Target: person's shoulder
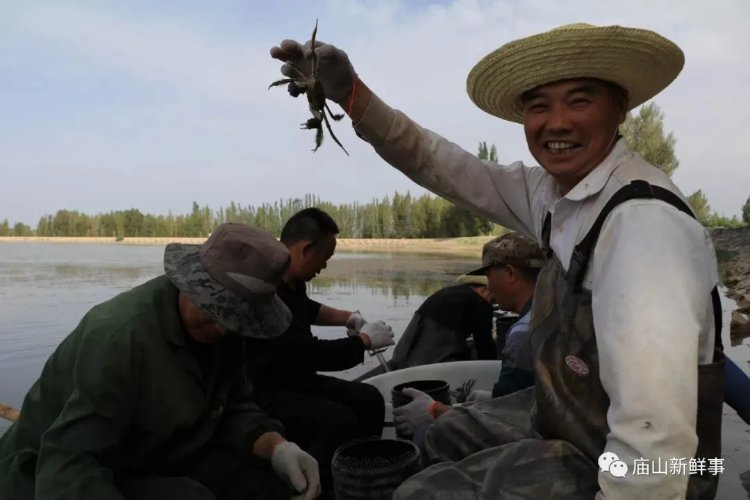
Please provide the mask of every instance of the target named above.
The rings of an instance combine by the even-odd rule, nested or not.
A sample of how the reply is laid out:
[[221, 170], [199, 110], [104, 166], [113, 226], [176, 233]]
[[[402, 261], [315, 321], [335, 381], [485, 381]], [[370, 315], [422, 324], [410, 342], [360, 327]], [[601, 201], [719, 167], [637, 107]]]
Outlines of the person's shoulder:
[[680, 191], [665, 172], [648, 162], [640, 155], [635, 152], [626, 160], [615, 168], [605, 188], [605, 192], [608, 191], [616, 190], [629, 184], [635, 180], [642, 180], [647, 182], [653, 186], [658, 186], [668, 190], [684, 198]]
[[178, 291], [166, 276], [159, 276], [93, 307], [84, 317], [76, 330], [84, 337], [96, 337], [101, 341], [124, 341], [126, 337], [131, 337], [158, 327], [169, 315], [172, 320], [178, 315]]
[[[644, 207], [650, 210], [655, 222], [660, 221], [670, 224], [675, 224], [695, 233], [703, 233], [703, 226], [694, 218], [687, 199], [677, 186], [673, 183], [667, 174], [660, 169], [650, 164], [637, 153], [633, 153], [628, 159], [617, 167], [613, 171], [599, 195], [591, 216], [596, 217], [614, 195], [636, 180], [648, 182], [652, 186], [659, 187], [669, 192], [677, 198], [683, 207], [687, 206], [690, 210], [689, 214], [683, 211], [679, 206], [655, 196], [651, 198], [641, 198], [628, 200], [614, 207], [610, 215], [631, 211], [635, 207]], [[656, 211], [649, 207], [659, 207]]]
[[528, 312], [522, 316], [514, 323], [510, 327], [508, 331], [508, 335], [511, 335], [527, 333], [529, 332], [530, 322], [530, 312]]

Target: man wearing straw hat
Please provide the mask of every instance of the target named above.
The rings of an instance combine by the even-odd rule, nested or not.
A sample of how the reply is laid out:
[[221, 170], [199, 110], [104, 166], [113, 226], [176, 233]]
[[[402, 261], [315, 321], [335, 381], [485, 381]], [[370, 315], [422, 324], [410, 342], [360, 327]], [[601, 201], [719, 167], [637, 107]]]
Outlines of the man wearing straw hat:
[[[433, 466], [401, 486], [396, 498], [426, 498], [436, 491], [493, 498], [512, 496], [563, 498], [714, 498], [718, 476], [680, 467], [694, 458], [710, 460], [720, 456], [723, 356], [721, 352], [716, 259], [710, 238], [686, 205], [684, 197], [666, 175], [629, 149], [618, 130], [628, 111], [657, 95], [679, 75], [685, 58], [677, 45], [651, 30], [580, 24], [565, 26], [505, 44], [482, 59], [468, 75], [467, 90], [474, 104], [494, 116], [522, 124], [529, 150], [542, 167], [528, 167], [519, 162], [503, 166], [481, 160], [388, 106], [361, 81], [343, 50], [321, 43], [314, 47], [319, 59], [318, 77], [327, 97], [340, 104], [352, 119], [356, 130], [384, 159], [419, 184], [448, 199], [535, 239], [551, 257], [539, 275], [531, 317], [531, 340], [536, 380], [536, 395], [531, 417], [519, 419], [519, 431], [505, 445], [478, 453], [458, 463]], [[312, 47], [287, 39], [271, 50], [271, 56], [286, 63], [281, 72], [290, 77], [310, 71]], [[660, 473], [636, 474], [635, 464], [656, 464]], [[662, 474], [665, 462], [678, 465]], [[616, 468], [610, 468], [611, 457], [618, 457]]]
[[244, 372], [243, 337], [266, 338], [281, 334], [290, 323], [290, 313], [275, 291], [289, 263], [289, 252], [269, 233], [243, 224], [223, 224], [201, 245], [168, 244], [164, 257], [165, 274], [92, 308], [52, 355], [24, 400], [20, 418], [0, 439], [0, 496], [5, 500], [56, 499], [85, 500], [128, 499], [144, 500], [174, 498], [193, 500], [284, 499], [302, 492], [298, 498], [313, 499], [320, 492], [317, 461], [281, 436], [282, 425], [264, 415], [253, 402]]

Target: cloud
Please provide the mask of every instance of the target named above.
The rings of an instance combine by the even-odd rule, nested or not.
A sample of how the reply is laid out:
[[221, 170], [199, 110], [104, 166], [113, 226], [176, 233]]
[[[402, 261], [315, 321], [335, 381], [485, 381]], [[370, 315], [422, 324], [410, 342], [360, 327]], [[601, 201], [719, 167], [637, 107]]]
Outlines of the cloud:
[[676, 135], [680, 166], [674, 178], [686, 193], [704, 189], [713, 208], [728, 214], [737, 213], [749, 192], [746, 118], [750, 105], [742, 98], [750, 81], [750, 37], [744, 28], [750, 12], [747, 1], [682, 2], [679, 9], [651, 1], [614, 2], [518, 0], [491, 1], [467, 0], [433, 2], [342, 0], [298, 3], [287, 0], [270, 6], [264, 2], [216, 2], [209, 8], [199, 2], [166, 2], [150, 8], [148, 3], [35, 2], [9, 3], [0, 21], [0, 84], [13, 91], [0, 101], [6, 118], [0, 124], [0, 165], [6, 178], [0, 185], [0, 216], [35, 225], [40, 215], [65, 207], [91, 212], [133, 207], [152, 212], [187, 211], [193, 200], [218, 208], [232, 200], [248, 205], [312, 192], [333, 202], [363, 201], [399, 190], [424, 191], [380, 160], [344, 121], [333, 126], [352, 156], [347, 158], [330, 139], [312, 155], [313, 133], [298, 128], [308, 115], [303, 99], [290, 99], [283, 89], [265, 89], [278, 75], [278, 64], [267, 55], [270, 47], [287, 37], [308, 38], [316, 16], [320, 22], [320, 38], [346, 49], [362, 78], [387, 102], [472, 152], [480, 140], [497, 144], [501, 161], [531, 161], [520, 126], [499, 121], [474, 107], [465, 92], [465, 76], [476, 61], [503, 42], [566, 23], [619, 24], [652, 28], [677, 42], [686, 51], [687, 65], [678, 80], [655, 100], [666, 114], [665, 127]]

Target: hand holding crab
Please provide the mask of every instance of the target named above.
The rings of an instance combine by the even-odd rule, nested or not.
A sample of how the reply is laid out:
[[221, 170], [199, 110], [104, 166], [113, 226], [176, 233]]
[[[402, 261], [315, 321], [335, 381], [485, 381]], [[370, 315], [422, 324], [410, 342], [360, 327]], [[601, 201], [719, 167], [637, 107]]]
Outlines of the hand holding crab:
[[333, 132], [328, 117], [338, 121], [345, 115], [332, 113], [326, 102], [326, 98], [344, 106], [356, 81], [357, 76], [346, 54], [332, 45], [316, 40], [317, 21], [311, 40], [302, 45], [293, 40], [284, 40], [280, 45], [271, 49], [271, 57], [285, 62], [280, 71], [286, 78], [273, 82], [268, 88], [287, 83], [289, 94], [296, 98], [299, 94], [306, 94], [312, 117], [302, 124], [302, 129], [317, 129], [315, 151], [322, 145], [323, 136], [322, 124], [325, 124], [334, 141], [348, 154]]

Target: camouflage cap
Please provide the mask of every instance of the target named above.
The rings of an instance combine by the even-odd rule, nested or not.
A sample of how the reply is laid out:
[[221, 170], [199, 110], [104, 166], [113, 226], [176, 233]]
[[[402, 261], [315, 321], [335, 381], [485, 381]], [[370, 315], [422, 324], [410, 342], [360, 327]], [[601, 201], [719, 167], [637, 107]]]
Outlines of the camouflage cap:
[[483, 246], [482, 257], [482, 266], [468, 273], [470, 275], [480, 275], [484, 274], [486, 269], [492, 266], [512, 265], [521, 268], [542, 268], [545, 258], [539, 246], [533, 241], [517, 232], [505, 234], [489, 241]]
[[473, 275], [465, 274], [460, 276], [456, 279], [456, 283], [461, 284], [466, 284], [484, 286], [488, 286], [488, 280], [486, 276], [482, 275]]
[[291, 321], [291, 312], [276, 294], [276, 289], [289, 265], [290, 255], [286, 247], [270, 234], [248, 225], [227, 223], [218, 227], [202, 245], [191, 245], [172, 243], [165, 248], [164, 261], [165, 273], [175, 286], [188, 297], [193, 304], [228, 331], [252, 338], [267, 338], [280, 335], [287, 329]]

